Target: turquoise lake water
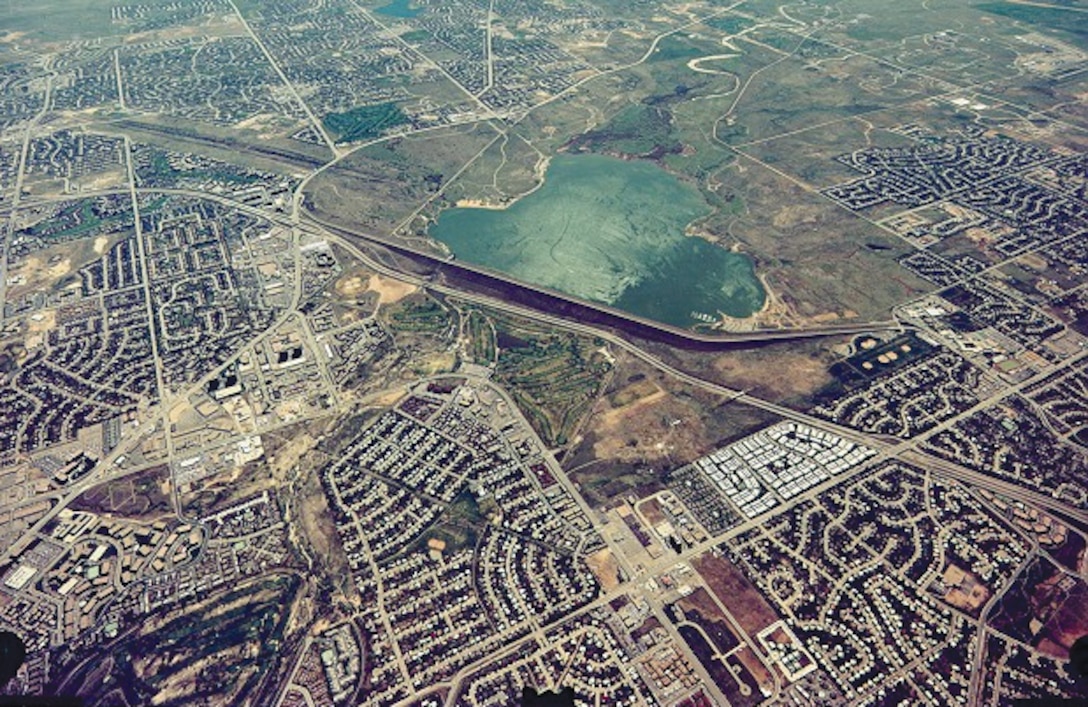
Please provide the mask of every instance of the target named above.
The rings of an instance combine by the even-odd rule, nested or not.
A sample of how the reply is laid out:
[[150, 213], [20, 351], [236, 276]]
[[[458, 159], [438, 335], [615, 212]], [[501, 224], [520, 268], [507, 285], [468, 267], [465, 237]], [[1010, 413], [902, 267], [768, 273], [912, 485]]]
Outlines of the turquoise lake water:
[[685, 236], [685, 226], [711, 211], [699, 191], [651, 163], [593, 155], [560, 155], [551, 161], [544, 186], [505, 209], [455, 208], [442, 212], [429, 234], [449, 247], [458, 258], [540, 285], [669, 324], [688, 328], [702, 321], [699, 315], [747, 317], [762, 307], [766, 295], [748, 257], [724, 249], [700, 238]]
[[381, 7], [375, 9], [375, 12], [386, 16], [398, 18], [413, 18], [420, 14], [422, 10], [417, 8], [412, 8], [412, 0], [393, 0], [389, 3]]

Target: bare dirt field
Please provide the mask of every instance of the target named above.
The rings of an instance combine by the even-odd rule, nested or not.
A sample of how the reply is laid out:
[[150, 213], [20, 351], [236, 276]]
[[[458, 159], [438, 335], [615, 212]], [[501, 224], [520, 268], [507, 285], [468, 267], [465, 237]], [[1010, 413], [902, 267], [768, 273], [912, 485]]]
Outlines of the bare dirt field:
[[630, 492], [645, 495], [661, 488], [661, 475], [777, 420], [771, 414], [683, 384], [620, 352], [616, 357], [616, 372], [609, 387], [597, 401], [572, 448], [561, 461], [592, 505], [609, 506], [616, 499]]
[[399, 301], [416, 292], [419, 288], [414, 285], [390, 278], [386, 278], [379, 275], [372, 275], [368, 283], [368, 290], [379, 293], [379, 304], [390, 304]]
[[[583, 433], [594, 457], [627, 463], [645, 463], [671, 468], [688, 463], [763, 422], [757, 415], [753, 417], [745, 406], [730, 404], [724, 397], [683, 384], [621, 353], [617, 358], [617, 369], [612, 386], [597, 402]], [[584, 450], [579, 449], [579, 457], [585, 460]], [[743, 359], [738, 357], [737, 364], [743, 364]]]
[[637, 510], [641, 513], [652, 526], [656, 526], [666, 520], [666, 517], [657, 498], [652, 498], [641, 502], [638, 506]]
[[772, 399], [782, 399], [798, 396], [809, 397], [832, 381], [826, 360], [806, 352], [784, 352], [774, 357], [772, 366], [760, 357], [744, 352], [720, 355], [714, 359], [713, 367], [723, 380], [730, 382], [731, 386], [750, 391], [758, 395]]
[[619, 586], [618, 563], [610, 549], [606, 548], [586, 557], [587, 565], [601, 583], [603, 589], [606, 593]]
[[722, 604], [730, 613], [745, 632], [752, 636], [776, 621], [779, 617], [758, 591], [738, 568], [726, 559], [708, 552], [698, 557], [692, 564]]

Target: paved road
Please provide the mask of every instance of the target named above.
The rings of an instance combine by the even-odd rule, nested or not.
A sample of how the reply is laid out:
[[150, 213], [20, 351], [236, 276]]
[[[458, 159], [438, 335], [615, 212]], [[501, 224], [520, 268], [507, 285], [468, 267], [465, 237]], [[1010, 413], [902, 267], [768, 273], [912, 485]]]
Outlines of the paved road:
[[325, 143], [335, 158], [341, 153], [334, 141], [329, 136], [322, 123], [315, 115], [300, 94], [295, 86], [288, 78], [278, 63], [248, 22], [233, 0], [227, 0], [234, 13], [250, 37], [260, 50], [268, 63], [305, 113], [311, 125]]
[[[1017, 392], [1046, 376], [1038, 376], [1015, 386], [1008, 387], [964, 412], [945, 421], [931, 430], [910, 440], [890, 440], [834, 423], [696, 376], [673, 367], [652, 354], [612, 332], [478, 294], [464, 291], [409, 275], [375, 259], [361, 250], [352, 239], [315, 224], [324, 238], [335, 242], [367, 265], [381, 274], [410, 282], [438, 293], [485, 306], [561, 329], [599, 338], [687, 384], [770, 412], [783, 418], [803, 423], [877, 450], [881, 458], [896, 459], [937, 470], [948, 476], [1013, 497], [1049, 510], [1058, 511], [1088, 522], [1088, 513], [1043, 493], [1027, 489], [923, 452], [916, 447], [933, 435], [950, 428], [959, 421], [1010, 394]], [[1088, 353], [1062, 362], [1056, 370], [1063, 370], [1082, 361]], [[829, 485], [841, 483], [843, 476], [830, 480]], [[1044, 375], [1053, 375], [1054, 369]]]
[[[896, 319], [811, 327], [779, 329], [763, 329], [744, 332], [717, 332], [709, 334], [660, 323], [601, 303], [588, 301], [541, 286], [514, 279], [506, 274], [463, 261], [454, 261], [431, 252], [398, 242], [331, 223], [307, 211], [304, 220], [314, 229], [343, 243], [363, 242], [429, 262], [440, 268], [448, 268], [486, 277], [512, 287], [601, 312], [615, 318], [680, 339], [702, 344], [754, 343], [866, 333], [890, 329], [902, 330], [905, 326]], [[412, 276], [412, 281], [436, 291], [441, 291], [442, 287], [439, 283]], [[390, 275], [403, 280], [406, 276], [405, 272], [393, 270]], [[556, 322], [572, 323], [568, 319], [552, 316]], [[457, 296], [465, 297], [463, 289], [455, 289]], [[522, 305], [521, 309], [528, 313], [533, 309]], [[538, 311], [536, 316], [551, 316]]]

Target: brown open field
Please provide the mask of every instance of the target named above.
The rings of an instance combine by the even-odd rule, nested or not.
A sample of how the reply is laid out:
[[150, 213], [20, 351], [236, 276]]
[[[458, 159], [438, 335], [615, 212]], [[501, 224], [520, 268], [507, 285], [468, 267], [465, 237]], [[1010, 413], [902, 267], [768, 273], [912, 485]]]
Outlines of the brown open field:
[[369, 290], [369, 284], [372, 274], [368, 271], [357, 268], [352, 268], [335, 281], [333, 288], [335, 295], [342, 298], [356, 298]]
[[695, 559], [693, 565], [722, 604], [746, 633], [754, 635], [776, 621], [779, 617], [758, 591], [736, 566], [724, 558], [708, 552]]
[[573, 447], [561, 462], [592, 504], [607, 506], [615, 499], [632, 491], [644, 495], [660, 488], [661, 475], [774, 421], [773, 416], [746, 405], [728, 402], [720, 396], [682, 384], [619, 351], [616, 355], [616, 371], [609, 386], [596, 402]]
[[288, 521], [288, 535], [292, 545], [299, 547], [302, 555], [313, 561], [315, 570], [323, 570], [340, 593], [350, 600], [356, 598], [356, 588], [350, 577], [350, 571], [318, 473], [320, 467], [328, 461], [328, 456], [316, 441], [322, 429], [316, 424], [310, 428], [304, 425], [287, 428], [283, 433], [266, 435], [266, 458], [276, 480], [276, 485], [288, 490], [280, 495], [285, 505], [285, 517]]
[[388, 304], [397, 302], [414, 293], [419, 289], [416, 286], [411, 284], [390, 278], [383, 277], [379, 275], [374, 275], [370, 277], [368, 284], [368, 290], [378, 294], [380, 304]]
[[609, 403], [618, 410], [639, 401], [645, 401], [649, 399], [654, 399], [663, 391], [650, 379], [643, 378], [621, 388], [609, 396]]
[[185, 514], [198, 517], [204, 516], [218, 509], [226, 507], [276, 486], [272, 473], [267, 466], [259, 462], [251, 462], [242, 467], [214, 474], [193, 483], [191, 492], [182, 493], [180, 502]]
[[[647, 463], [672, 468], [687, 463], [758, 426], [768, 422], [763, 415], [740, 404], [731, 404], [720, 396], [682, 384], [639, 361], [621, 353], [617, 357], [617, 371], [611, 387], [596, 404], [586, 429], [587, 441], [592, 439], [592, 454], [595, 459], [611, 459], [631, 463]], [[738, 365], [744, 362], [744, 354], [735, 354]], [[751, 375], [772, 376], [752, 369]], [[814, 377], [818, 367], [812, 364]], [[797, 378], [804, 379], [804, 373], [799, 373]]]
[[610, 407], [606, 400], [598, 401], [589, 428], [597, 440], [592, 447], [596, 458], [615, 458], [627, 461], [668, 459], [674, 452], [686, 456], [685, 452], [704, 446], [705, 429], [694, 408], [660, 390], [652, 395], [618, 409]]
[[363, 268], [355, 267], [344, 274], [335, 282], [333, 287], [335, 295], [340, 298], [357, 300], [368, 293], [375, 293], [379, 304], [391, 304], [397, 302], [419, 290], [416, 286], [399, 280], [375, 274]]
[[806, 409], [812, 405], [813, 399], [825, 386], [834, 383], [828, 369], [843, 357], [841, 353], [853, 337], [849, 336], [834, 336], [823, 338], [767, 344], [713, 354], [694, 351], [685, 351], [657, 343], [641, 342], [643, 346], [672, 366], [697, 376], [737, 390], [741, 390], [761, 398], [800, 409]]
[[678, 603], [682, 608], [699, 612], [705, 618], [711, 621], [726, 621], [726, 618], [712, 596], [707, 592], [705, 588], [700, 587], [687, 596], [679, 600]]
[[300, 484], [294, 488], [294, 495], [289, 502], [292, 514], [299, 522], [291, 526], [291, 538], [293, 543], [308, 547], [307, 551], [315, 563], [315, 568], [321, 568], [334, 586], [334, 596], [341, 595], [349, 601], [357, 601], [357, 589], [350, 577], [350, 567], [339, 538], [325, 494], [317, 478], [316, 472], [305, 474]]
[[93, 487], [82, 493], [72, 504], [73, 509], [133, 518], [152, 519], [171, 513], [169, 469], [163, 464], [124, 478], [106, 482]]
[[620, 585], [619, 574], [619, 564], [609, 548], [605, 548], [586, 557], [586, 562], [590, 569], [600, 582], [604, 591], [610, 591]]
[[116, 236], [108, 238], [99, 236], [95, 238], [86, 238], [45, 248], [27, 257], [17, 265], [12, 267], [9, 274], [18, 277], [16, 284], [9, 286], [8, 297], [15, 299], [31, 292], [48, 290], [62, 287], [72, 282], [78, 281], [77, 270], [102, 255], [105, 250], [120, 239]]
[[268, 490], [280, 491], [289, 478], [295, 475], [295, 463], [302, 459], [312, 459], [312, 452], [302, 440], [316, 436], [323, 420], [295, 425], [262, 435], [265, 454], [263, 458], [246, 464], [241, 467], [208, 476], [193, 484], [191, 492], [181, 494], [180, 502], [187, 514], [199, 517]]
[[662, 510], [660, 502], [655, 497], [641, 502], [638, 506], [637, 509], [653, 527], [666, 520], [666, 518]]
[[1039, 641], [1037, 645], [1040, 650], [1060, 659], [1066, 659], [1070, 648], [1075, 641], [1088, 633], [1088, 588], [1081, 582], [1062, 603], [1044, 627]]
[[711, 364], [723, 380], [732, 381], [732, 385], [760, 396], [780, 400], [796, 396], [809, 397], [834, 380], [828, 370], [828, 360], [821, 355], [803, 351], [790, 351], [786, 350], [772, 357], [774, 365], [767, 365], [767, 361], [758, 354], [747, 352], [730, 353], [716, 356]]

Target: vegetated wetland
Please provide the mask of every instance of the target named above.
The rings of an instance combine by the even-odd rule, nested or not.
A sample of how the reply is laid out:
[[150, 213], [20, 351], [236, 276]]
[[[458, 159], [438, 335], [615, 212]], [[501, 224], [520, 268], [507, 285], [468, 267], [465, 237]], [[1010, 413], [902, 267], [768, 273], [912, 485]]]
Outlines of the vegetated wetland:
[[429, 232], [461, 259], [536, 284], [671, 325], [689, 327], [718, 320], [723, 314], [736, 318], [748, 318], [762, 307], [767, 296], [749, 258], [685, 233], [688, 225], [709, 213], [710, 207], [697, 190], [651, 163], [593, 155], [560, 155], [552, 160], [542, 187], [504, 209], [460, 207], [443, 212]]

